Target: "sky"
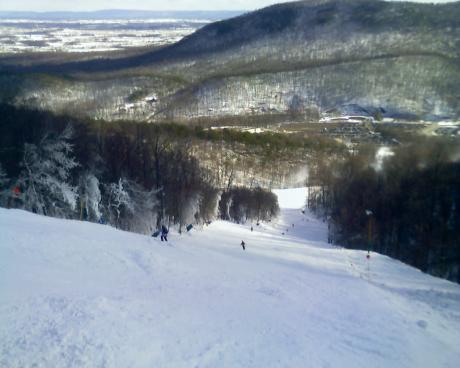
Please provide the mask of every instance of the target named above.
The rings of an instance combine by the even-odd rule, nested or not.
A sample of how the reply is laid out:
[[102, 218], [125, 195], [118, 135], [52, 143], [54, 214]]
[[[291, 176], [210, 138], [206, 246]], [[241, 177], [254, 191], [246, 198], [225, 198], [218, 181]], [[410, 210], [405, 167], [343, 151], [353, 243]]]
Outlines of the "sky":
[[[16, 0], [0, 0], [0, 11], [85, 11], [107, 9], [128, 9], [151, 10], [251, 10], [264, 7], [275, 3], [286, 2], [288, 0], [216, 0], [212, 1], [206, 0], [111, 0]], [[419, 2], [448, 2], [451, 0], [421, 0]]]

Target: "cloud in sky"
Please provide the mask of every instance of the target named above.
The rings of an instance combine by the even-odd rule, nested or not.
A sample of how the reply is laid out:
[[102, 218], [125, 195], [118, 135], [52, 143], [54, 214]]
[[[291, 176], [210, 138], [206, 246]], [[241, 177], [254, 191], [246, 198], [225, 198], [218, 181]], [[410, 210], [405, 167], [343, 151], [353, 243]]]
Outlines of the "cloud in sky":
[[[76, 0], [72, 1], [66, 0], [25, 0], [3, 1], [0, 2], [0, 10], [23, 11], [79, 11], [109, 9], [134, 9], [157, 10], [250, 10], [281, 2], [286, 2], [289, 0], [215, 0], [211, 2], [208, 0], [145, 0]], [[436, 2], [434, 3], [456, 1], [454, 0], [419, 0], [419, 2]]]

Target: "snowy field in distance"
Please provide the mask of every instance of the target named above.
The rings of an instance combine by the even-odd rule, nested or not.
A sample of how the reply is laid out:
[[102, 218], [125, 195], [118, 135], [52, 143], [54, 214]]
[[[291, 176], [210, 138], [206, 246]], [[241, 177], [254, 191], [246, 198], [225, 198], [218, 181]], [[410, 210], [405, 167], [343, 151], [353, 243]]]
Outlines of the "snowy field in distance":
[[[150, 237], [120, 231], [104, 225], [48, 218], [17, 210], [0, 209], [0, 367], [232, 367], [287, 367], [291, 368], [320, 367], [457, 367], [460, 360], [460, 285], [426, 275], [395, 260], [374, 253], [368, 262], [364, 253], [328, 245], [325, 224], [299, 209], [305, 197], [305, 189], [277, 191], [282, 209], [279, 220], [250, 229], [251, 224], [239, 225], [219, 221], [185, 235], [171, 234], [168, 246]], [[246, 242], [246, 252], [239, 246], [242, 239]]]
[[45, 52], [96, 52], [121, 50], [134, 47], [159, 46], [176, 42], [212, 21], [206, 19], [136, 19], [132, 20], [118, 19], [70, 20], [41, 20], [19, 19], [0, 19], [0, 53]]

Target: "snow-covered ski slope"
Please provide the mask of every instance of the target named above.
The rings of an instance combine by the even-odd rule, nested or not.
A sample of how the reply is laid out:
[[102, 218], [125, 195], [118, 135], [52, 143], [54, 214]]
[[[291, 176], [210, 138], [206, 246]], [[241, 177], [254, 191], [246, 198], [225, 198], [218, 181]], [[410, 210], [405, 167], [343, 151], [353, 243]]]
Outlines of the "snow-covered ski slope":
[[[153, 238], [115, 230], [109, 226], [41, 217], [23, 211], [0, 209], [0, 367], [219, 367], [289, 367], [412, 367], [458, 367], [460, 363], [460, 286], [422, 273], [397, 261], [375, 254], [367, 261], [363, 252], [327, 246], [325, 224], [299, 211], [305, 194], [304, 190], [278, 191], [283, 209], [279, 221], [253, 227], [216, 221], [207, 228], [183, 235], [170, 234], [171, 244], [165, 245]], [[246, 251], [239, 245], [243, 239], [246, 244]]]

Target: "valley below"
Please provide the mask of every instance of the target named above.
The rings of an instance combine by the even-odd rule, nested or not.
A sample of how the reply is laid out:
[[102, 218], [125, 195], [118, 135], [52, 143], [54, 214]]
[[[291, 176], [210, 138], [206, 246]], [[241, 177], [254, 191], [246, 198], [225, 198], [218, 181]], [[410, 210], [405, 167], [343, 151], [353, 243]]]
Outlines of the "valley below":
[[383, 367], [458, 367], [460, 354], [460, 1], [438, 4], [373, 0], [309, 0], [280, 3], [253, 11], [166, 11], [110, 10], [79, 12], [34, 12], [0, 11], [0, 327], [0, 367], [9, 367]]

